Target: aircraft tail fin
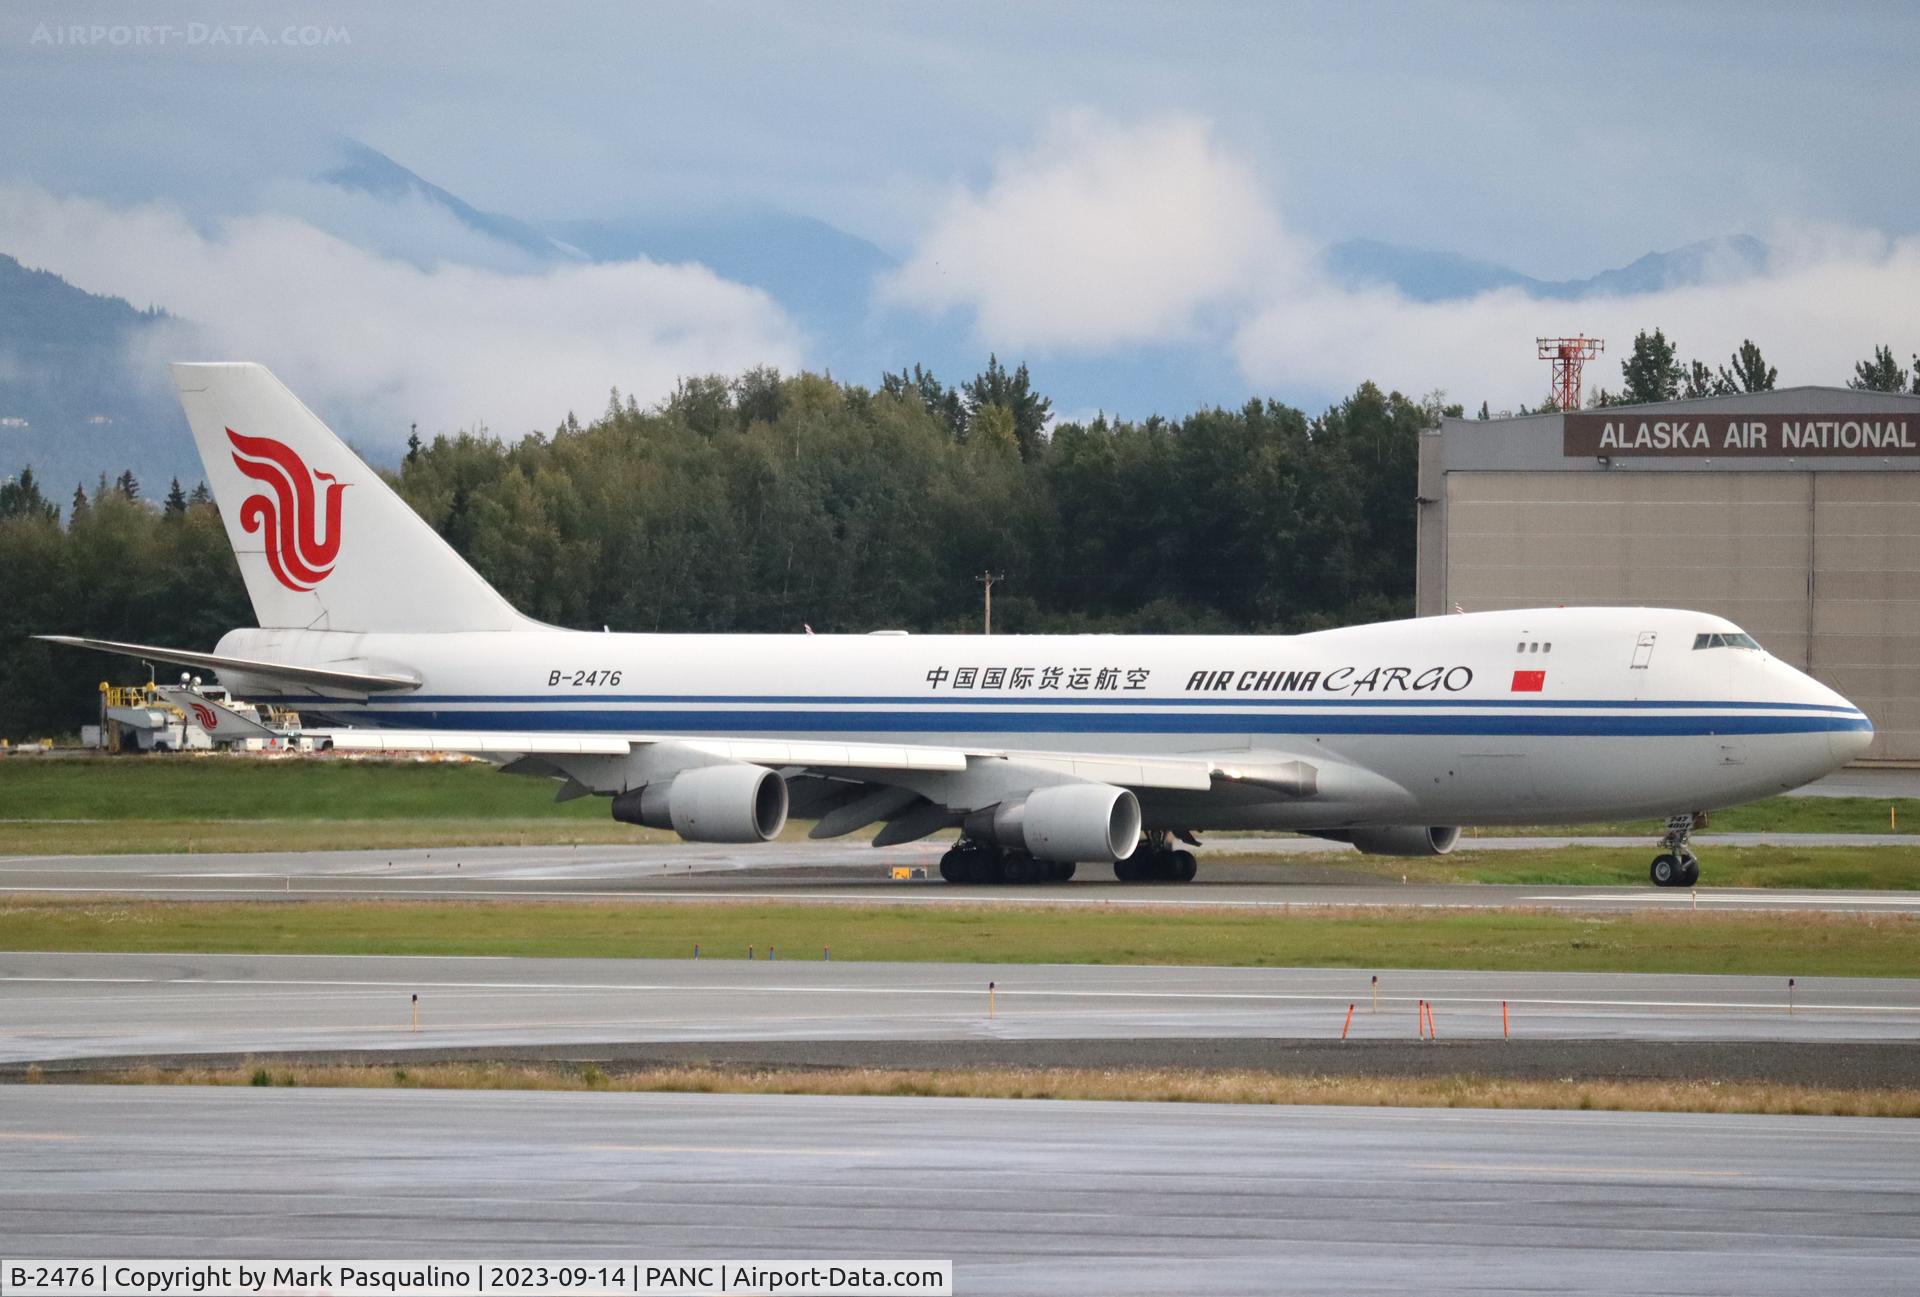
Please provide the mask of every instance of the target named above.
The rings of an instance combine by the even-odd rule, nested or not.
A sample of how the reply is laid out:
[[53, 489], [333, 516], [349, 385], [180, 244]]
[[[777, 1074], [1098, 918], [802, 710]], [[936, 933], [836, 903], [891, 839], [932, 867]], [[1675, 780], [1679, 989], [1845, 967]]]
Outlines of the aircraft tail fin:
[[172, 364], [173, 377], [261, 627], [364, 632], [511, 630], [530, 625], [360, 459], [262, 365], [248, 363], [187, 364]]

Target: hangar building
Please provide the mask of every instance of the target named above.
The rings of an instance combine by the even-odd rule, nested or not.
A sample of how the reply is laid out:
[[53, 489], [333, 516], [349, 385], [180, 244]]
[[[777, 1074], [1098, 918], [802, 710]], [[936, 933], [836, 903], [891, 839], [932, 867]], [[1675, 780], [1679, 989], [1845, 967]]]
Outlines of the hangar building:
[[1424, 435], [1420, 451], [1417, 612], [1424, 615], [1562, 604], [1684, 607], [1731, 618], [1774, 654], [1840, 691], [1868, 713], [1877, 730], [1866, 760], [1920, 762], [1920, 397], [1828, 387], [1801, 387], [1723, 397], [1489, 420], [1448, 417]]

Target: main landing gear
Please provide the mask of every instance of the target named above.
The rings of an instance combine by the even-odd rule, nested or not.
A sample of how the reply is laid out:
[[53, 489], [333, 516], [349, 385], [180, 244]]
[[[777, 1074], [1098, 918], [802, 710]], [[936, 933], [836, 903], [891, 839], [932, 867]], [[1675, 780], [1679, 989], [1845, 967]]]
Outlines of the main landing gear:
[[1020, 884], [1070, 880], [1077, 868], [1073, 862], [1039, 861], [1026, 852], [1002, 849], [994, 845], [962, 837], [942, 856], [939, 867], [941, 877], [949, 883], [976, 884]]
[[1693, 814], [1669, 816], [1661, 853], [1655, 857], [1650, 867], [1650, 876], [1653, 883], [1661, 887], [1691, 887], [1698, 881], [1700, 870], [1699, 863], [1687, 844], [1692, 829], [1697, 826], [1697, 817]]
[[1121, 882], [1162, 881], [1185, 883], [1193, 881], [1197, 872], [1197, 861], [1190, 851], [1172, 847], [1170, 834], [1165, 830], [1148, 830], [1130, 856], [1114, 862], [1115, 877]]

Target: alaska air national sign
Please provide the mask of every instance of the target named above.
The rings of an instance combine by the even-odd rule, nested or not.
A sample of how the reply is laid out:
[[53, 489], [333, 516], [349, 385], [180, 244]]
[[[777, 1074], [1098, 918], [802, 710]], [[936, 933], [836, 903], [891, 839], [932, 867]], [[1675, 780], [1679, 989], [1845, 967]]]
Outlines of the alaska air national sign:
[[1895, 456], [1920, 458], [1920, 416], [1906, 410], [1898, 413], [1792, 414], [1673, 414], [1651, 415], [1600, 411], [1564, 415], [1564, 454], [1568, 457], [1808, 457]]

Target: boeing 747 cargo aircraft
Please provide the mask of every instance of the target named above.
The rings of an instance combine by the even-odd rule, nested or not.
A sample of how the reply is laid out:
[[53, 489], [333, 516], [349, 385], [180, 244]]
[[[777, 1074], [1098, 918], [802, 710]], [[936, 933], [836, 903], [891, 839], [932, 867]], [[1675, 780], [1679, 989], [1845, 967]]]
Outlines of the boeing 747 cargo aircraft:
[[260, 626], [229, 631], [211, 652], [56, 636], [47, 639], [215, 672], [237, 698], [295, 707], [329, 726], [313, 738], [338, 750], [446, 749], [487, 755], [510, 771], [558, 780], [558, 797], [606, 796], [614, 817], [710, 842], [758, 842], [778, 835], [790, 814], [818, 820], [812, 836], [830, 838], [877, 825], [876, 846], [958, 831], [940, 866], [949, 882], [1027, 882], [1071, 877], [1077, 863], [1110, 864], [1122, 881], [1192, 879], [1194, 834], [1205, 829], [1293, 830], [1396, 856], [1446, 853], [1464, 826], [1666, 817], [1669, 831], [1650, 870], [1656, 884], [1688, 885], [1699, 872], [1686, 838], [1699, 813], [1788, 790], [1830, 772], [1867, 748], [1872, 725], [1847, 699], [1770, 655], [1735, 625], [1708, 613], [1644, 608], [1564, 608], [1466, 614], [1285, 636], [678, 635], [580, 632], [539, 624], [516, 611], [265, 368], [237, 364], [177, 364], [172, 370]]

